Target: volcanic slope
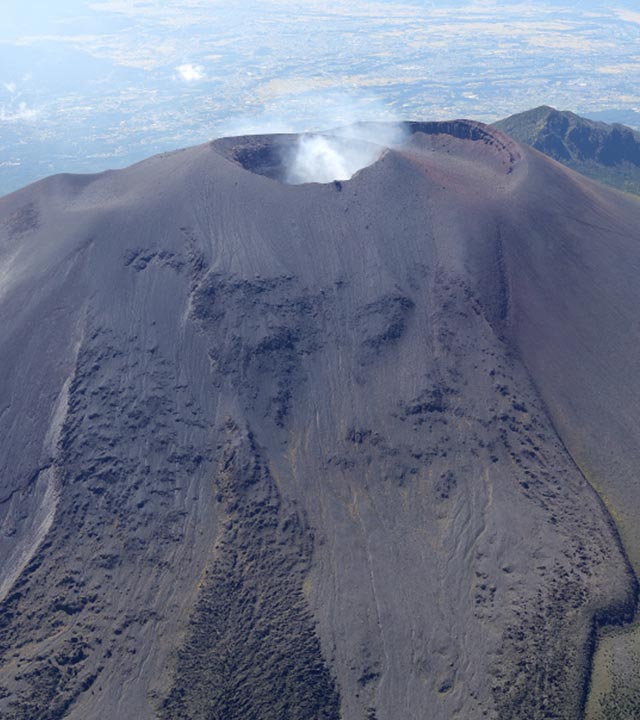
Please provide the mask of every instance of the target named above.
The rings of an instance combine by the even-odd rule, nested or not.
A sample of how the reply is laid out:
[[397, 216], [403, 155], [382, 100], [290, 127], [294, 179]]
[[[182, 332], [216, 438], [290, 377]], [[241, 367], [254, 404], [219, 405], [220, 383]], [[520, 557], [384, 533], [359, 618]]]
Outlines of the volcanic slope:
[[233, 138], [157, 157], [124, 170], [93, 176], [56, 176], [0, 199], [0, 569], [0, 716], [9, 720], [81, 719], [246, 720], [578, 719], [583, 712], [596, 627], [633, 618], [637, 584], [611, 516], [589, 482], [596, 483], [625, 515], [622, 531], [637, 561], [640, 541], [632, 529], [640, 503], [634, 472], [638, 443], [638, 284], [640, 203], [592, 183], [479, 123], [409, 123], [407, 141], [343, 183], [287, 185], [281, 159], [296, 139], [288, 136]]

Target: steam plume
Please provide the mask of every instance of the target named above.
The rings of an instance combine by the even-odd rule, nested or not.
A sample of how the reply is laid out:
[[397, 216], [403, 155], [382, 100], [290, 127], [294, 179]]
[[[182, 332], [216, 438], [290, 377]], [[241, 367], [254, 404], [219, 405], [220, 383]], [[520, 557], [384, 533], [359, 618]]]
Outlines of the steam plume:
[[292, 184], [311, 183], [326, 183], [335, 180], [348, 180], [360, 170], [375, 163], [387, 148], [396, 146], [402, 142], [405, 132], [401, 124], [373, 123], [361, 123], [336, 130], [329, 134], [306, 134], [301, 136], [288, 162], [287, 181]]

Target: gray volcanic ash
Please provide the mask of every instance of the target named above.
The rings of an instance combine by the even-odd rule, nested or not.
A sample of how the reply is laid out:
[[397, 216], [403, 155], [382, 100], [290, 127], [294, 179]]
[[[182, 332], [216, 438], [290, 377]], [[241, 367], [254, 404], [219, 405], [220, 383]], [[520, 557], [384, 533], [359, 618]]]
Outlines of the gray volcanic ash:
[[583, 709], [596, 627], [634, 617], [637, 583], [611, 516], [590, 483], [596, 484], [622, 513], [622, 531], [634, 564], [640, 544], [627, 523], [640, 509], [635, 473], [640, 436], [638, 285], [640, 203], [579, 176], [478, 122], [405, 123], [403, 141], [341, 138], [342, 147], [374, 147], [369, 164], [342, 182], [291, 184], [297, 136], [230, 137], [96, 176], [55, 176], [0, 199], [0, 588], [0, 715], [8, 720], [112, 718], [310, 720], [481, 719], [579, 718]]

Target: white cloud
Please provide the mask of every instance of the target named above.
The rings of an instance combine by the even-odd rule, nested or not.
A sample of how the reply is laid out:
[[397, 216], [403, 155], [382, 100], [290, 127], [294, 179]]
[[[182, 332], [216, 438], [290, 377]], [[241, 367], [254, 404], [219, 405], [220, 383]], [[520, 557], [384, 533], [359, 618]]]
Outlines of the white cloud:
[[178, 78], [188, 83], [196, 82], [205, 78], [205, 74], [204, 67], [200, 65], [190, 64], [184, 64], [177, 67]]
[[7, 110], [4, 106], [0, 106], [0, 122], [11, 123], [15, 122], [32, 121], [38, 116], [39, 112], [33, 108], [29, 108], [25, 102], [20, 102], [16, 110], [11, 109]]
[[13, 94], [17, 91], [17, 86], [15, 82], [10, 82], [6, 83], [3, 83], [4, 88], [10, 93]]

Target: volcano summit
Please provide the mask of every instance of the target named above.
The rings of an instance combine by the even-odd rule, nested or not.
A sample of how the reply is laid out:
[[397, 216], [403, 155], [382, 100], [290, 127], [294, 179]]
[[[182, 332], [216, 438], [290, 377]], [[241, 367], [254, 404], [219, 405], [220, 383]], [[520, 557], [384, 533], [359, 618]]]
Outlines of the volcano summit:
[[89, 176], [57, 175], [0, 199], [0, 569], [0, 716], [9, 720], [135, 718], [141, 720], [406, 720], [580, 718], [584, 711], [598, 629], [632, 620], [638, 599], [634, 567], [640, 567], [639, 400], [640, 202], [606, 189], [478, 122], [405, 123], [403, 138], [383, 148], [367, 137], [340, 139], [343, 146], [375, 146], [367, 164], [348, 180], [293, 183], [285, 158], [299, 140], [291, 135], [231, 138], [150, 159], [126, 169]]

